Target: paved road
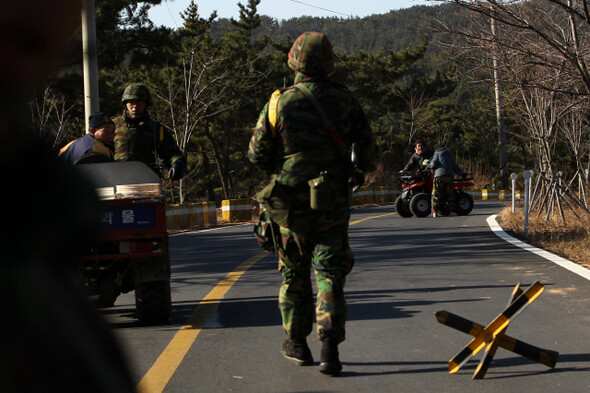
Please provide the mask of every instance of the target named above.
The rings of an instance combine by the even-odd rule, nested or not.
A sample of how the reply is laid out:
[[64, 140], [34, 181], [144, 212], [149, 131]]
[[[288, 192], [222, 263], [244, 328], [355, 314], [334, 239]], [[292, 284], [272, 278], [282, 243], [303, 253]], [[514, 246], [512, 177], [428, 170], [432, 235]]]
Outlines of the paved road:
[[[132, 319], [134, 298], [132, 294], [120, 296], [114, 308], [103, 310], [121, 340], [138, 383], [152, 391], [179, 392], [480, 392], [586, 392], [590, 387], [590, 282], [538, 256], [505, 242], [490, 231], [485, 219], [500, 210], [498, 201], [477, 201], [475, 210], [468, 217], [422, 218], [402, 218], [392, 212], [392, 205], [355, 209], [351, 220], [350, 235], [356, 263], [346, 285], [349, 314], [346, 341], [339, 347], [344, 368], [341, 378], [331, 378], [320, 374], [316, 366], [296, 367], [279, 353], [283, 335], [276, 299], [280, 279], [274, 255], [263, 255], [252, 237], [250, 225], [171, 236], [173, 307], [173, 321], [167, 326], [140, 327]], [[507, 333], [531, 344], [558, 351], [560, 355], [556, 368], [552, 370], [500, 348], [483, 381], [470, 379], [481, 355], [468, 363], [456, 374], [448, 374], [448, 361], [470, 341], [469, 336], [437, 323], [434, 314], [440, 310], [447, 310], [486, 325], [503, 310], [514, 286], [519, 282], [525, 289], [537, 280], [545, 285], [545, 292], [510, 324]], [[308, 340], [315, 358], [319, 360], [320, 345], [313, 335]], [[225, 276], [242, 264], [242, 269], [218, 286]]]

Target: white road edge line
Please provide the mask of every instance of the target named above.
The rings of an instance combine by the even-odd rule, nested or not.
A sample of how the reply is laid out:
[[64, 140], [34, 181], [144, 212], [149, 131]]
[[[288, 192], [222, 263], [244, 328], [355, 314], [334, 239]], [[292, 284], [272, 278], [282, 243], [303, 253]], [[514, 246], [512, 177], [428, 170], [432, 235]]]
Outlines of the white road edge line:
[[582, 277], [590, 281], [590, 270], [569, 260], [556, 255], [523, 242], [511, 236], [504, 232], [496, 220], [497, 214], [487, 217], [487, 222], [491, 230], [499, 237], [507, 242], [525, 250], [535, 254], [552, 262]]

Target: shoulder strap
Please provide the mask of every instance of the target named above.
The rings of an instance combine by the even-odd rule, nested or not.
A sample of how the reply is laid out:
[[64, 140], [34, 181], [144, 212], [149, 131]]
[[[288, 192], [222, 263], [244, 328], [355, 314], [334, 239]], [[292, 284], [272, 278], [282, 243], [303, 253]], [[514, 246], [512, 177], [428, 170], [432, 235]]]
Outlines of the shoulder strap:
[[281, 95], [281, 91], [277, 88], [272, 94], [269, 101], [268, 110], [268, 119], [270, 126], [273, 138], [277, 137], [276, 136], [277, 109], [279, 100]]
[[316, 109], [320, 115], [324, 124], [335, 143], [338, 146], [342, 145], [343, 142], [341, 138], [335, 125], [328, 116], [323, 108], [317, 99], [306, 86], [301, 83], [297, 84], [292, 87], [299, 89], [314, 105]]

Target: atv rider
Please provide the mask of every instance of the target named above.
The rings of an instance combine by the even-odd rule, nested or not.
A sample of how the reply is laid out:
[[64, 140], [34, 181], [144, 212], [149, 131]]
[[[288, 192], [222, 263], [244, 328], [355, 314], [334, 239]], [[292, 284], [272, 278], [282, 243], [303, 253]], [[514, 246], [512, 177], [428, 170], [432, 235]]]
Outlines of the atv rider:
[[417, 139], [414, 144], [415, 151], [406, 165], [400, 172], [400, 173], [423, 169], [427, 166], [423, 164], [425, 160], [432, 158], [433, 153], [431, 149], [429, 149], [421, 139]]
[[116, 128], [114, 141], [115, 145], [115, 160], [141, 161], [155, 169], [157, 157], [162, 159], [165, 165], [170, 166], [169, 179], [178, 180], [183, 177], [186, 167], [186, 161], [181, 151], [169, 130], [164, 127], [149, 115], [147, 109], [152, 103], [150, 92], [146, 85], [134, 83], [127, 86], [123, 93], [121, 101], [123, 112], [120, 116], [113, 118]]

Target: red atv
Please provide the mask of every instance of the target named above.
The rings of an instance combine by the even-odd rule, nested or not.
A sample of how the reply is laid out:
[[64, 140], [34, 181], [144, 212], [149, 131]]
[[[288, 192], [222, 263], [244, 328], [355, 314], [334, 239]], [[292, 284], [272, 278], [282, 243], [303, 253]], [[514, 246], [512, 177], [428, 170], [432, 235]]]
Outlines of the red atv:
[[[401, 195], [395, 200], [395, 209], [401, 217], [408, 218], [414, 215], [417, 217], [427, 217], [431, 212], [431, 199], [433, 184], [433, 179], [429, 169], [422, 169], [413, 174], [403, 173], [400, 176], [402, 191]], [[454, 179], [455, 199], [455, 208], [454, 212], [458, 215], [468, 215], [472, 210], [474, 206], [473, 198], [461, 189], [474, 186], [472, 177], [460, 179]], [[445, 205], [440, 210], [441, 215], [450, 215], [450, 209]]]
[[91, 163], [77, 166], [94, 185], [101, 200], [102, 210], [98, 239], [90, 251], [79, 259], [80, 279], [99, 306], [112, 306], [119, 294], [135, 290], [136, 314], [140, 322], [150, 324], [168, 322], [171, 312], [170, 277], [170, 261], [169, 257], [165, 199], [162, 193], [160, 178], [152, 169], [140, 162], [109, 162], [107, 163]]

